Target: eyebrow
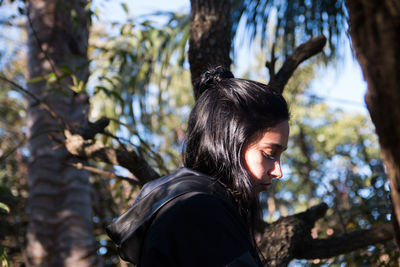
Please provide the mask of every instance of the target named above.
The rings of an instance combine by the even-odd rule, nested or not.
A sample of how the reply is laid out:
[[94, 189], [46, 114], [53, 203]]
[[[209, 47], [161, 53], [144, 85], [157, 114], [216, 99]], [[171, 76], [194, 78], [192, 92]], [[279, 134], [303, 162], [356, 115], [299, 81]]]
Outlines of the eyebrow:
[[262, 143], [262, 146], [268, 146], [277, 147], [281, 150], [283, 151], [287, 150], [287, 147], [285, 147], [280, 144], [275, 143], [271, 143], [265, 142], [267, 143]]

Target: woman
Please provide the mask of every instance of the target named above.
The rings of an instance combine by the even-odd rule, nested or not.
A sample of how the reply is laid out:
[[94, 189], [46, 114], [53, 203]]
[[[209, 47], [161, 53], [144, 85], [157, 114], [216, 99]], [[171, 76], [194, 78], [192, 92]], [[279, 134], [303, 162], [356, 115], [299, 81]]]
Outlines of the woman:
[[217, 67], [204, 73], [195, 86], [200, 95], [190, 115], [183, 152], [184, 167], [179, 169], [174, 173], [146, 184], [130, 209], [107, 228], [110, 237], [118, 244], [121, 257], [142, 267], [153, 266], [263, 266], [254, 236], [254, 225], [261, 213], [258, 203], [258, 193], [266, 190], [274, 178], [281, 178], [280, 155], [287, 147], [289, 131], [289, 114], [287, 104], [282, 96], [269, 86], [253, 81], [234, 78], [231, 72], [221, 67]]

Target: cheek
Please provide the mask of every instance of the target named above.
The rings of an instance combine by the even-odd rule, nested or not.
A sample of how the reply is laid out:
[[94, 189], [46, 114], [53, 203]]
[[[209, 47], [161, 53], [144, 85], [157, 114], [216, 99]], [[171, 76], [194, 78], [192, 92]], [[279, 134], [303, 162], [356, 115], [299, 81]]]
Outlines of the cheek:
[[255, 151], [247, 151], [244, 156], [245, 164], [246, 168], [253, 178], [258, 179], [262, 179], [263, 176], [265, 172], [265, 169], [262, 155], [261, 155]]

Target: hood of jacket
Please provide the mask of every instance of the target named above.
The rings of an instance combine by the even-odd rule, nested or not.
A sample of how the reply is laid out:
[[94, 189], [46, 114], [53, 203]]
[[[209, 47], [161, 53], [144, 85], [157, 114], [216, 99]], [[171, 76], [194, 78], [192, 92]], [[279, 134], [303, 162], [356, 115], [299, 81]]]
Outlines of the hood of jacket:
[[132, 206], [116, 219], [110, 225], [105, 228], [111, 239], [117, 244], [121, 258], [127, 261], [137, 264], [139, 259], [141, 246], [145, 237], [147, 230], [152, 223], [158, 211], [170, 201], [188, 193], [202, 193], [214, 195], [229, 203], [232, 203], [226, 190], [216, 179], [193, 170], [186, 168], [181, 168], [171, 174], [157, 179], [145, 184], [139, 193]]

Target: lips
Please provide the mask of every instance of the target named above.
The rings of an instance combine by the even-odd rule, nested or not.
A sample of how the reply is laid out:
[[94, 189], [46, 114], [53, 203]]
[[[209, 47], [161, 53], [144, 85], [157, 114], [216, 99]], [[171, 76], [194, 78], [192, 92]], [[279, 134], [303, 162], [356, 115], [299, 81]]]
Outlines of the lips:
[[264, 180], [260, 180], [260, 184], [266, 186], [268, 186], [272, 184], [272, 179], [262, 179]]
[[263, 190], [267, 190], [268, 188], [271, 184], [272, 183], [262, 183], [259, 185], [265, 189]]

